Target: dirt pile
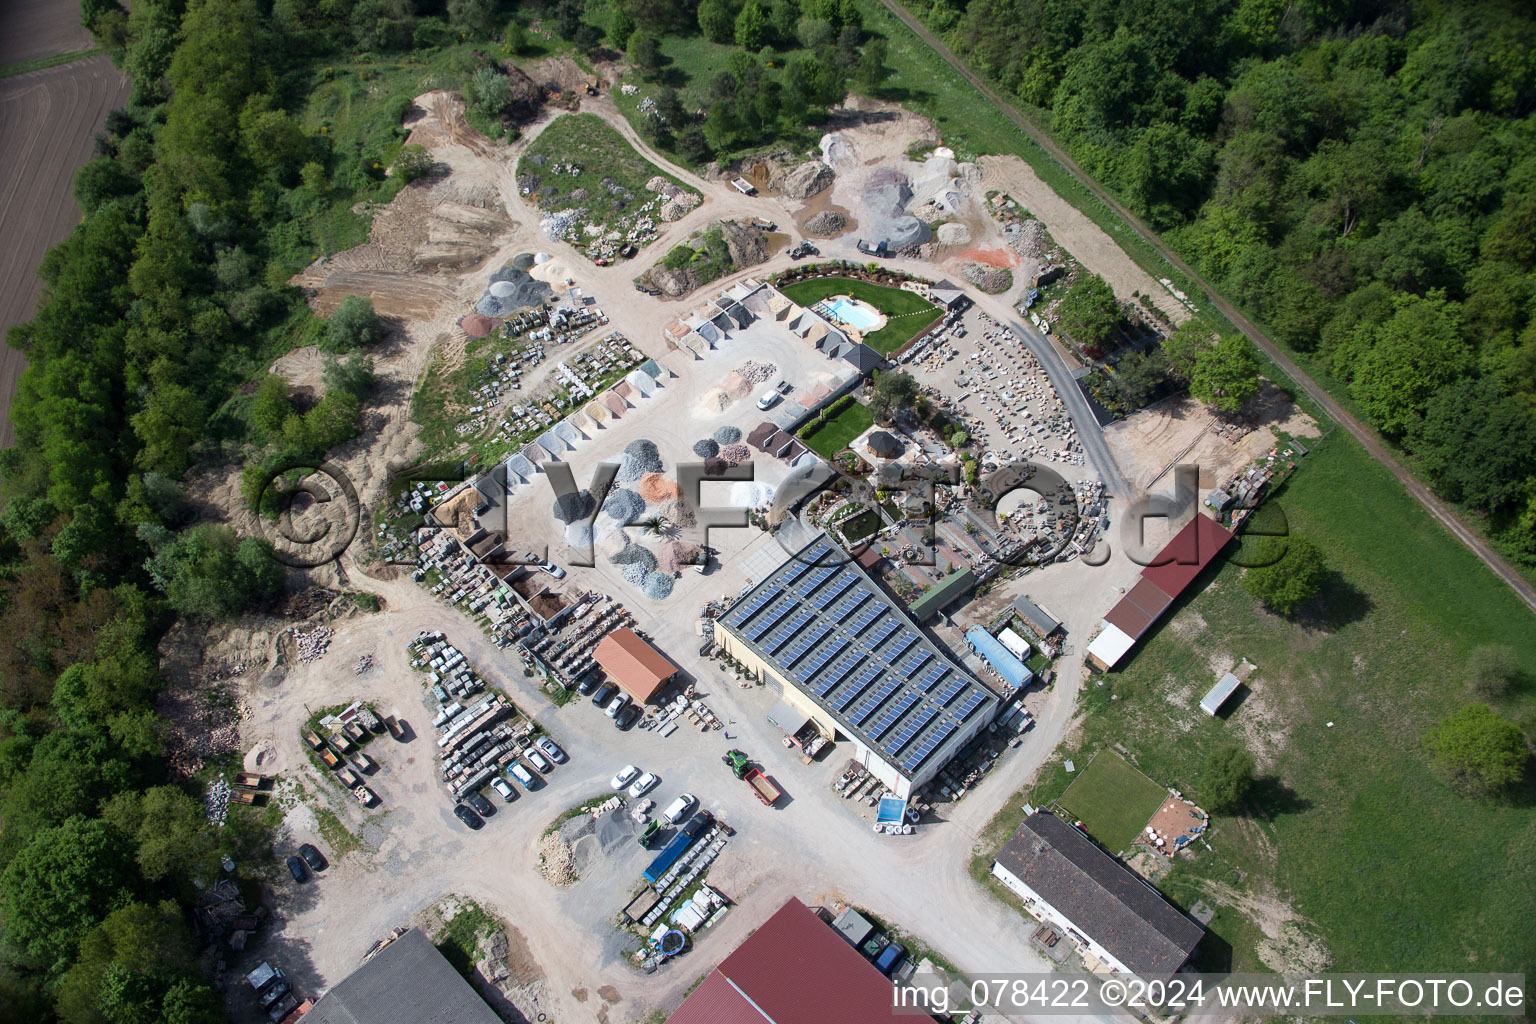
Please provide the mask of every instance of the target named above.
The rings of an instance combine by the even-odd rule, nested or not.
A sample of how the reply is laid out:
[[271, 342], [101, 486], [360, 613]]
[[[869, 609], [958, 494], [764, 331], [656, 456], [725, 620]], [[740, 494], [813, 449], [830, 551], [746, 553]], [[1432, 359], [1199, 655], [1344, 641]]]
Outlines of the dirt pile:
[[937, 232], [937, 239], [940, 244], [947, 245], [967, 245], [971, 240], [971, 231], [964, 223], [952, 222], [941, 225]]
[[721, 230], [733, 263], [733, 269], [740, 269], [758, 265], [767, 261], [770, 256], [766, 235], [762, 230], [754, 225], [737, 222], [721, 222]]
[[647, 502], [654, 503], [681, 499], [682, 493], [680, 486], [659, 472], [645, 474], [641, 479], [637, 489], [641, 497]]
[[824, 162], [818, 160], [805, 163], [789, 172], [784, 178], [780, 187], [786, 197], [798, 200], [805, 200], [823, 191], [831, 185], [835, 176], [833, 169]]
[[848, 225], [848, 220], [846, 216], [834, 210], [823, 210], [807, 220], [804, 225], [804, 229], [807, 233], [825, 236], [834, 236], [844, 231]]
[[694, 272], [688, 268], [677, 269], [669, 268], [658, 263], [636, 279], [638, 283], [647, 284], [659, 290], [668, 297], [679, 297], [700, 286], [700, 282]]

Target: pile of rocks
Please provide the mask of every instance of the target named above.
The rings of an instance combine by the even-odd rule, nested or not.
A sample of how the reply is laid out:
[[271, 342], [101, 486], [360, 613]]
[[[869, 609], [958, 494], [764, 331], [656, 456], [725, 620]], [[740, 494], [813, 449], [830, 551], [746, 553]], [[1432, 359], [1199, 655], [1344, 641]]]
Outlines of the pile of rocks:
[[1007, 290], [1013, 283], [1012, 272], [1005, 268], [998, 268], [985, 264], [972, 262], [964, 265], [961, 272], [963, 278], [989, 294], [996, 294]]
[[573, 884], [578, 880], [575, 870], [571, 847], [556, 831], [542, 838], [539, 847], [540, 861], [542, 874], [550, 884], [557, 887], [565, 887]]
[[299, 660], [304, 663], [312, 662], [325, 655], [334, 632], [327, 626], [320, 626], [310, 632], [302, 632], [296, 626], [290, 630], [297, 646]]
[[806, 233], [824, 236], [832, 236], [842, 233], [848, 226], [847, 217], [842, 213], [832, 210], [822, 210], [811, 217], [805, 222], [804, 229]]
[[229, 783], [222, 775], [209, 786], [205, 799], [205, 814], [208, 821], [221, 826], [226, 821], [230, 791]]

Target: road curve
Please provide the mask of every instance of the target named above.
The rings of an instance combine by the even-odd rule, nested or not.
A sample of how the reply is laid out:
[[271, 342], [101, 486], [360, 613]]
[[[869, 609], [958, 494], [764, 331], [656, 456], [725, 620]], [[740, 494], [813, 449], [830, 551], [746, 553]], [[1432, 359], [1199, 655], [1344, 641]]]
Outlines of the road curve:
[[1377, 435], [1347, 411], [1307, 375], [1286, 354], [1175, 253], [1154, 232], [1082, 169], [1058, 146], [976, 74], [938, 38], [894, 0], [880, 2], [1005, 115], [1111, 209], [1169, 263], [1205, 291], [1212, 304], [1261, 349], [1321, 407], [1385, 467], [1426, 510], [1468, 548], [1536, 613], [1536, 589], [1390, 453]]

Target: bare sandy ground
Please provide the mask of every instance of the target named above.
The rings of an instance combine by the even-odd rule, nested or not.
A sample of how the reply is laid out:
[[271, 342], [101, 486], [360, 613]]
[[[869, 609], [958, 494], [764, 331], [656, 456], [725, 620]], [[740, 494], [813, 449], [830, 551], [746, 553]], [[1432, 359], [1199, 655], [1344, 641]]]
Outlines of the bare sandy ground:
[[1316, 423], [1291, 403], [1284, 393], [1266, 381], [1248, 416], [1257, 427], [1234, 443], [1216, 433], [1212, 427], [1220, 422], [1206, 406], [1186, 394], [1164, 400], [1104, 429], [1105, 438], [1126, 479], [1135, 487], [1145, 489], [1174, 462], [1199, 465], [1201, 487], [1214, 487], [1233, 471], [1263, 456], [1275, 445], [1277, 429], [1299, 437], [1314, 437], [1320, 434]]
[[[104, 55], [69, 64], [0, 80], [0, 199], [0, 236], [7, 241], [0, 249], [0, 332], [33, 317], [43, 285], [35, 271], [47, 250], [67, 236], [81, 217], [71, 192], [74, 171], [91, 155], [93, 135], [102, 127], [107, 112], [126, 101], [129, 83]], [[42, 21], [45, 6], [69, 10], [71, 19], [78, 27], [78, 8], [67, 4], [8, 4], [0, 17], [7, 30], [0, 33], [0, 62], [22, 59], [11, 52], [18, 44], [33, 49], [38, 43], [24, 39], [28, 17]], [[8, 409], [18, 378], [27, 363], [22, 352], [0, 346], [0, 446], [8, 446], [14, 439]], [[66, 47], [48, 47], [45, 54]]]

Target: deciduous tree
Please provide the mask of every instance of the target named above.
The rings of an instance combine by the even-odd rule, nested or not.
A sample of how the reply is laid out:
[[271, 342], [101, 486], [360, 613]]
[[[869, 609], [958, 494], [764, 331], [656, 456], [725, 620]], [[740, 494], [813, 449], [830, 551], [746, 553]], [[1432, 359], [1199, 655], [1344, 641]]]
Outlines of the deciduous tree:
[[1529, 755], [1519, 728], [1513, 723], [1500, 717], [1485, 704], [1470, 704], [1449, 715], [1425, 738], [1431, 766], [1457, 790], [1468, 796], [1485, 797], [1499, 793], [1519, 780]]

